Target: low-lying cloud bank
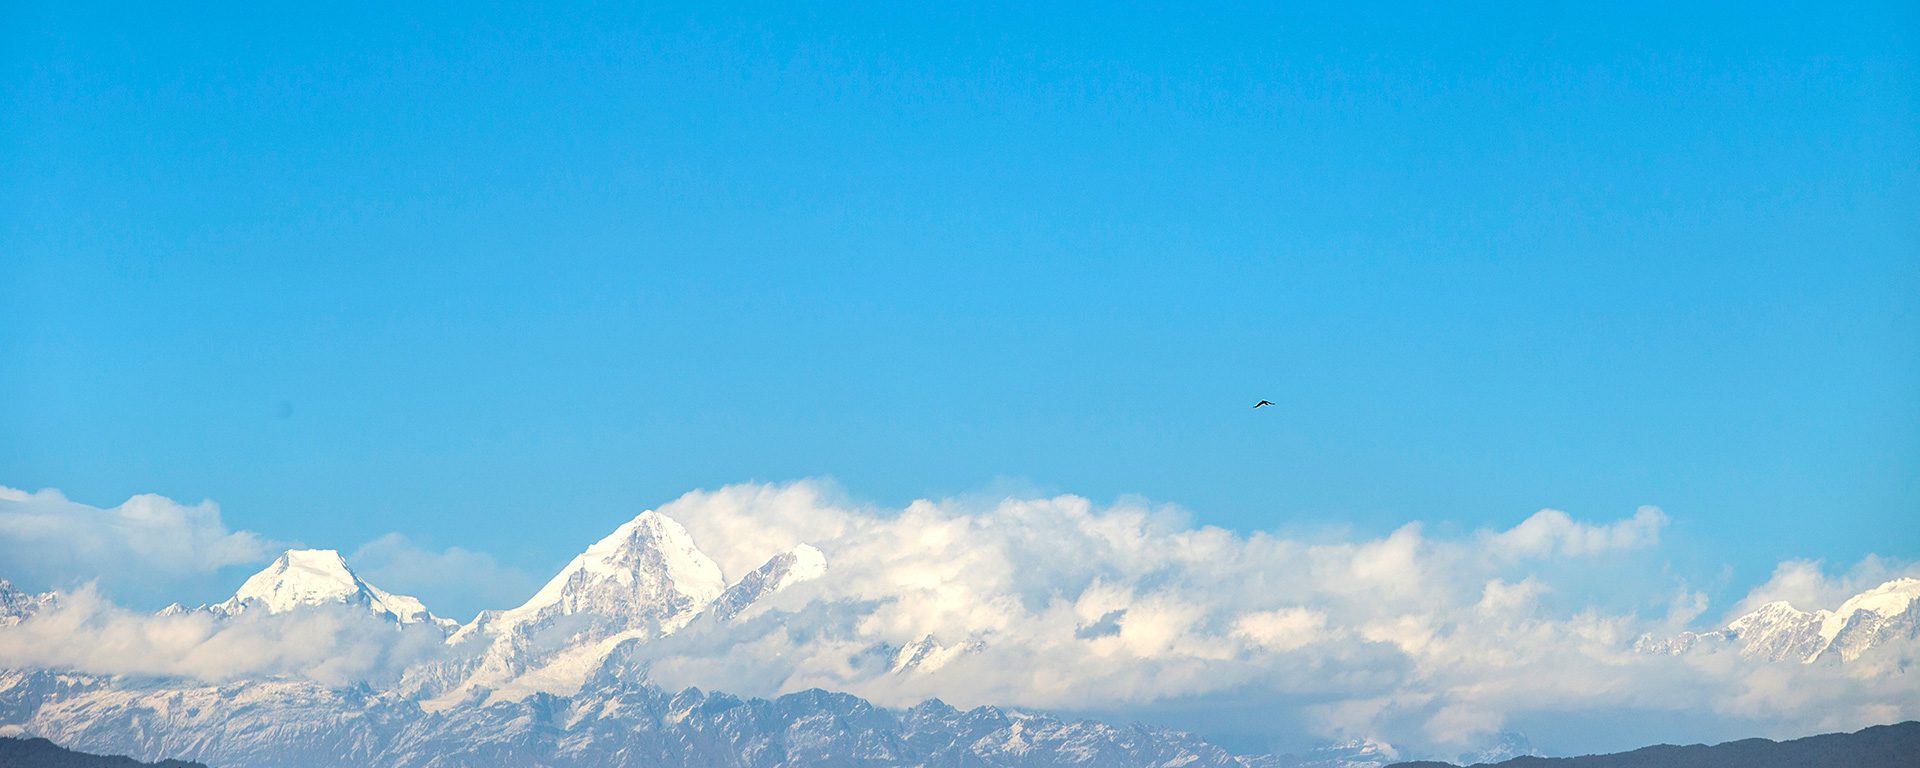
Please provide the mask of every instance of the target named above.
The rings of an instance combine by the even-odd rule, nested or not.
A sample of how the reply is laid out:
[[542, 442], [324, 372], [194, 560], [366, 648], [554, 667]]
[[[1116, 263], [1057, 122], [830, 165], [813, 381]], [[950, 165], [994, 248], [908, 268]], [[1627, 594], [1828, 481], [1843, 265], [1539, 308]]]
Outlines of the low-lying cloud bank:
[[[1563, 716], [1605, 722], [1618, 713], [1672, 712], [1736, 722], [1755, 735], [1798, 735], [1920, 717], [1920, 678], [1909, 672], [1917, 653], [1912, 643], [1881, 648], [1847, 665], [1772, 663], [1740, 658], [1730, 647], [1671, 657], [1634, 651], [1637, 636], [1718, 625], [1732, 612], [1780, 598], [1805, 608], [1831, 607], [1853, 591], [1920, 568], [1878, 557], [1831, 577], [1812, 562], [1788, 562], [1740, 604], [1718, 612], [1674, 577], [1659, 576], [1656, 555], [1668, 516], [1649, 506], [1617, 521], [1588, 522], [1545, 509], [1509, 528], [1436, 538], [1415, 522], [1376, 539], [1308, 541], [1194, 525], [1178, 508], [1135, 503], [1100, 506], [1080, 497], [916, 502], [901, 510], [878, 510], [844, 501], [817, 483], [803, 482], [694, 492], [663, 506], [733, 580], [797, 543], [813, 544], [827, 555], [827, 574], [782, 591], [734, 622], [703, 620], [637, 651], [652, 679], [669, 688], [691, 685], [754, 696], [821, 686], [900, 706], [935, 696], [960, 705], [987, 703], [1084, 711], [1148, 711], [1167, 702], [1262, 710], [1275, 729], [1327, 738], [1382, 738], [1439, 752], [1473, 743], [1530, 718]], [[259, 675], [308, 675], [330, 683], [391, 680], [401, 669], [444, 652], [435, 636], [336, 611], [244, 618], [222, 626], [204, 615], [152, 616], [121, 610], [82, 589], [44, 616], [0, 632], [0, 666], [35, 664], [121, 674], [165, 674], [220, 680]], [[896, 670], [900, 648], [929, 641], [943, 649], [937, 669]], [[411, 544], [393, 538], [362, 550], [400, 563], [421, 561]]]
[[[1541, 510], [1509, 529], [1436, 539], [1415, 522], [1374, 540], [1312, 542], [1193, 526], [1177, 508], [1130, 504], [1100, 508], [1083, 498], [1011, 499], [991, 505], [923, 501], [891, 514], [839, 503], [814, 484], [746, 485], [690, 494], [664, 506], [732, 576], [795, 542], [810, 542], [827, 553], [828, 575], [779, 595], [775, 607], [792, 613], [688, 632], [651, 648], [654, 678], [757, 693], [814, 686], [844, 689], [893, 705], [936, 696], [952, 701], [1088, 709], [1221, 695], [1308, 722], [1322, 736], [1355, 738], [1387, 735], [1440, 748], [1473, 742], [1509, 727], [1521, 713], [1627, 710], [1709, 712], [1783, 735], [1848, 728], [1920, 715], [1920, 678], [1904, 672], [1916, 654], [1912, 646], [1889, 648], [1847, 666], [1760, 663], [1714, 649], [1683, 657], [1641, 655], [1632, 646], [1641, 633], [1667, 633], [1707, 613], [1703, 597], [1672, 581], [1654, 595], [1600, 595], [1606, 584], [1647, 585], [1667, 515], [1649, 506], [1617, 521], [1582, 522], [1558, 510]], [[1915, 566], [1876, 559], [1844, 576], [1827, 578], [1811, 563], [1791, 563], [1754, 594], [1768, 598], [1792, 585], [1808, 608], [1833, 606], [1855, 587], [1920, 572]], [[875, 673], [891, 660], [861, 654], [875, 640], [896, 647], [926, 636], [972, 648], [928, 674]], [[1653, 615], [1601, 605], [1656, 605]]]
[[424, 624], [401, 627], [373, 616], [360, 606], [324, 605], [296, 612], [270, 615], [261, 610], [223, 619], [204, 611], [158, 614], [130, 611], [105, 600], [93, 586], [59, 594], [56, 601], [15, 626], [0, 627], [0, 667], [65, 669], [100, 674], [146, 677], [179, 677], [218, 682], [255, 678], [304, 677], [332, 686], [393, 682], [410, 665], [440, 657], [445, 634]]

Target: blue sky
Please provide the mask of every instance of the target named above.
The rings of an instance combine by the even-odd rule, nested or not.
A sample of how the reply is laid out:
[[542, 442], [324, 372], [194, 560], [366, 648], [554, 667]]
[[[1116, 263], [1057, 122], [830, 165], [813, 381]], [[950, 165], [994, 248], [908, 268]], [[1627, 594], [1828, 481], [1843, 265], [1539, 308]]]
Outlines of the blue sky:
[[221, 503], [229, 525], [343, 550], [392, 531], [544, 573], [633, 513], [702, 486], [823, 476], [874, 504], [1011, 489], [1149, 497], [1237, 531], [1508, 527], [1543, 506], [1613, 520], [1646, 503], [1666, 509], [1674, 564], [1737, 596], [1786, 558], [1920, 557], [1920, 130], [1920, 10], [1894, 3], [1835, 10], [1770, 5], [1493, 8], [884, 8], [726, 7], [576, 10], [210, 7], [198, 10], [48, 4], [7, 8], [0, 37], [0, 483], [108, 506], [141, 491]]

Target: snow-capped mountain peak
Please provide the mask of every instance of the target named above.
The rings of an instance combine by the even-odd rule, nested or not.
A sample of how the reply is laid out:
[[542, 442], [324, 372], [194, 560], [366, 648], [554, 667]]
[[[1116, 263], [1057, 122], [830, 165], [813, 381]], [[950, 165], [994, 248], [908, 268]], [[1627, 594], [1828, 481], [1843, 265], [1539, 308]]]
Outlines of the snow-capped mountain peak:
[[440, 680], [429, 688], [445, 691], [434, 700], [437, 707], [460, 699], [476, 688], [491, 689], [496, 697], [514, 697], [537, 691], [557, 693], [572, 692], [624, 642], [650, 639], [678, 631], [721, 596], [727, 587], [719, 566], [696, 546], [690, 534], [676, 520], [649, 510], [624, 523], [576, 557], [523, 605], [503, 612], [485, 612], [448, 639], [455, 647], [483, 641], [485, 650], [464, 669], [436, 675]]
[[622, 525], [580, 554], [523, 605], [498, 614], [498, 626], [516, 625], [552, 616], [594, 612], [606, 615], [647, 615], [664, 620], [687, 614], [715, 600], [727, 587], [717, 564], [697, 548], [685, 528], [667, 516], [648, 510]]
[[819, 578], [826, 573], [827, 563], [823, 553], [812, 545], [802, 544], [775, 555], [757, 569], [749, 573], [727, 589], [714, 603], [710, 611], [723, 621], [734, 619], [760, 600], [795, 584]]
[[360, 591], [360, 583], [336, 550], [287, 550], [268, 567], [250, 577], [226, 604], [237, 606], [254, 602], [270, 612], [284, 612], [303, 605], [343, 602]]
[[1764, 658], [1774, 660], [1811, 660], [1824, 646], [1817, 629], [1829, 614], [1824, 610], [1812, 612], [1801, 611], [1784, 601], [1773, 601], [1733, 620], [1723, 631], [1728, 638], [1742, 641], [1742, 655], [1751, 658]]
[[1832, 657], [1848, 663], [1888, 638], [1920, 636], [1920, 611], [1912, 610], [1920, 598], [1920, 578], [1898, 578], [1856, 594], [1833, 610], [1803, 611], [1784, 601], [1768, 602], [1730, 621], [1723, 629], [1701, 633], [1686, 632], [1668, 639], [1643, 638], [1635, 644], [1640, 651], [1678, 655], [1702, 646], [1736, 643], [1742, 657], [1808, 663]]
[[401, 624], [428, 622], [445, 625], [445, 621], [433, 616], [419, 599], [387, 592], [359, 579], [336, 550], [308, 549], [286, 551], [266, 568], [247, 579], [231, 598], [210, 608], [216, 613], [230, 616], [253, 610], [263, 610], [270, 614], [284, 613], [306, 606], [334, 604], [364, 604], [373, 614], [386, 616]]
[[774, 587], [776, 591], [783, 589], [793, 584], [818, 578], [827, 572], [827, 564], [824, 554], [818, 549], [808, 544], [801, 544], [770, 559], [769, 566], [777, 562], [780, 572]]
[[15, 588], [8, 580], [0, 579], [0, 627], [15, 625], [31, 617], [42, 609], [54, 603], [56, 599], [54, 593], [30, 594]]
[[934, 635], [930, 634], [904, 645], [895, 653], [891, 668], [894, 673], [930, 673], [938, 670], [960, 657], [983, 650], [985, 646], [984, 641], [976, 640], [951, 646], [947, 645]]
[[1886, 617], [1898, 615], [1910, 611], [1916, 600], [1920, 600], [1920, 578], [1900, 578], [1882, 584], [1853, 596], [1841, 604], [1833, 613], [1833, 619], [1844, 620], [1862, 611], [1872, 611]]
[[1913, 607], [1920, 598], [1920, 579], [1904, 578], [1890, 581], [1851, 597], [1820, 622], [1819, 631], [1821, 652], [1830, 651], [1840, 656], [1843, 661], [1852, 661], [1885, 637], [1897, 635], [1913, 636], [1920, 628]]

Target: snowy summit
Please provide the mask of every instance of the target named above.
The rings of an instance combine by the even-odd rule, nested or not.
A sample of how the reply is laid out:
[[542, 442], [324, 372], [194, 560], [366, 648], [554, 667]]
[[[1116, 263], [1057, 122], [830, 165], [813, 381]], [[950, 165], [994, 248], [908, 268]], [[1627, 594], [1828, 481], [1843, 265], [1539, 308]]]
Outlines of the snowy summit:
[[429, 623], [450, 627], [454, 622], [433, 616], [419, 599], [409, 596], [389, 593], [363, 581], [351, 570], [338, 552], [330, 549], [286, 550], [266, 568], [250, 577], [229, 600], [210, 607], [215, 613], [231, 616], [254, 610], [263, 610], [270, 614], [284, 613], [305, 606], [336, 604], [364, 605], [374, 614], [387, 617], [400, 624]]

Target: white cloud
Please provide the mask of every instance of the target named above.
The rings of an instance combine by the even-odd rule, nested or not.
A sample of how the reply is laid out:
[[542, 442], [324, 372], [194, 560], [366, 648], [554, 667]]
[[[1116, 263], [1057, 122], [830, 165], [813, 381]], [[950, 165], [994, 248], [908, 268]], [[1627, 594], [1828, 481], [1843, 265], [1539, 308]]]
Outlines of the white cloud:
[[1557, 555], [1578, 557], [1645, 548], [1658, 542], [1660, 533], [1668, 521], [1667, 516], [1657, 507], [1643, 506], [1629, 519], [1598, 526], [1579, 522], [1563, 511], [1544, 508], [1513, 528], [1489, 536], [1489, 546], [1493, 553], [1514, 557], [1543, 557]]
[[420, 598], [435, 615], [462, 620], [470, 618], [482, 609], [513, 605], [523, 600], [541, 585], [541, 578], [500, 563], [490, 555], [456, 547], [433, 551], [419, 546], [401, 534], [391, 533], [359, 546], [347, 559], [362, 579], [383, 589]]
[[1920, 577], [1920, 563], [1895, 563], [1880, 557], [1870, 555], [1843, 573], [1829, 577], [1818, 560], [1791, 560], [1779, 564], [1766, 582], [1755, 588], [1733, 608], [1732, 615], [1743, 614], [1769, 602], [1784, 601], [1803, 611], [1835, 607], [1847, 598], [1868, 588], [1899, 577]]
[[[766, 608], [734, 623], [699, 622], [636, 651], [657, 683], [765, 696], [814, 686], [847, 691], [893, 706], [937, 696], [951, 702], [1114, 712], [1184, 701], [1257, 709], [1278, 722], [1306, 724], [1326, 738], [1379, 737], [1416, 753], [1453, 750], [1527, 717], [1581, 717], [1623, 712], [1713, 713], [1757, 735], [1790, 735], [1920, 716], [1920, 678], [1909, 673], [1916, 649], [1901, 647], [1850, 665], [1762, 665], [1711, 650], [1678, 658], [1634, 653], [1632, 641], [1644, 632], [1669, 630], [1706, 610], [1705, 597], [1674, 581], [1627, 601], [1657, 616], [1604, 608], [1646, 582], [1642, 551], [1657, 544], [1667, 516], [1650, 506], [1614, 521], [1585, 522], [1553, 509], [1536, 512], [1509, 529], [1446, 537], [1413, 523], [1374, 539], [1306, 540], [1196, 526], [1178, 508], [1131, 500], [1103, 507], [1077, 496], [925, 501], [890, 510], [860, 506], [811, 482], [696, 491], [663, 506], [734, 579], [799, 542], [820, 547], [830, 563], [826, 575], [774, 594]], [[377, 676], [421, 651], [400, 646], [369, 656], [363, 643], [396, 643], [410, 636], [361, 632], [350, 616], [297, 630], [324, 638], [323, 649], [275, 650], [295, 625], [266, 623], [221, 631], [185, 619], [134, 617], [80, 604], [78, 618], [42, 625], [37, 636], [0, 635], [0, 656], [63, 659], [71, 665], [214, 676], [315, 665], [336, 679]], [[488, 607], [511, 606], [535, 586], [476, 552], [424, 549], [396, 535], [365, 544], [352, 558], [364, 577], [386, 588], [434, 597], [476, 578], [472, 599], [495, 593]], [[1870, 560], [1842, 577], [1827, 577], [1811, 564], [1787, 563], [1748, 600], [1776, 595], [1829, 607], [1856, 586], [1912, 568]], [[930, 635], [957, 652], [937, 672], [900, 674], [890, 668], [899, 647]], [[1549, 567], [1579, 557], [1579, 568]]]
[[1233, 633], [1248, 640], [1263, 649], [1271, 651], [1290, 651], [1328, 636], [1327, 618], [1325, 614], [1309, 608], [1293, 607], [1247, 614], [1235, 622]]
[[1496, 578], [1486, 583], [1480, 600], [1474, 608], [1483, 614], [1497, 616], [1518, 616], [1528, 614], [1536, 607], [1539, 596], [1550, 589], [1534, 577], [1528, 577], [1516, 583], [1509, 582]]
[[136, 495], [116, 507], [101, 508], [69, 500], [57, 490], [48, 489], [33, 493], [0, 486], [0, 562], [5, 562], [5, 576], [33, 588], [92, 581], [137, 592], [232, 565], [258, 562], [271, 554], [277, 546], [249, 531], [230, 531], [222, 521], [218, 506], [209, 501], [186, 505], [152, 494]]
[[1681, 587], [1676, 589], [1670, 602], [1666, 617], [1666, 626], [1670, 632], [1676, 632], [1687, 626], [1706, 611], [1710, 605], [1706, 593]]
[[299, 675], [330, 685], [392, 681], [409, 665], [433, 658], [444, 650], [440, 630], [420, 624], [400, 627], [357, 606], [314, 606], [302, 611], [279, 614], [252, 612], [222, 621], [203, 611], [162, 616], [126, 610], [104, 599], [92, 585], [61, 593], [55, 603], [21, 624], [0, 628], [0, 656], [8, 666], [70, 669], [117, 675], [187, 677], [217, 682], [252, 677]]
[[[1901, 675], [1869, 685], [1851, 677], [1850, 686], [1787, 685], [1759, 690], [1717, 656], [1680, 659], [1639, 655], [1630, 648], [1638, 634], [1668, 627], [1704, 611], [1704, 596], [1679, 589], [1660, 616], [1605, 612], [1596, 606], [1622, 603], [1595, 583], [1644, 584], [1637, 552], [1657, 545], [1668, 516], [1648, 506], [1619, 521], [1588, 522], [1545, 509], [1504, 530], [1437, 540], [1412, 523], [1378, 539], [1306, 541], [1193, 526], [1178, 509], [1130, 501], [1103, 508], [1075, 496], [918, 502], [898, 511], [861, 509], [798, 483], [693, 493], [665, 506], [732, 575], [801, 540], [822, 548], [831, 563], [826, 577], [782, 596], [781, 611], [733, 627], [706, 627], [646, 650], [655, 677], [670, 686], [694, 684], [747, 693], [771, 693], [813, 686], [847, 690], [893, 705], [936, 696], [958, 704], [993, 703], [1072, 709], [1134, 705], [1218, 695], [1242, 702], [1251, 688], [1265, 707], [1312, 721], [1328, 736], [1381, 736], [1397, 742], [1451, 748], [1501, 729], [1514, 713], [1625, 710], [1721, 711], [1780, 734], [1847, 719], [1833, 712], [1920, 715], [1920, 680]], [[977, 640], [984, 646], [927, 675], [890, 674], [888, 650], [930, 634], [949, 645]], [[1568, 558], [1584, 560], [1579, 570], [1537, 567]], [[1630, 604], [1653, 606], [1640, 594]]]

